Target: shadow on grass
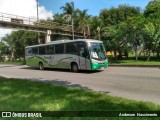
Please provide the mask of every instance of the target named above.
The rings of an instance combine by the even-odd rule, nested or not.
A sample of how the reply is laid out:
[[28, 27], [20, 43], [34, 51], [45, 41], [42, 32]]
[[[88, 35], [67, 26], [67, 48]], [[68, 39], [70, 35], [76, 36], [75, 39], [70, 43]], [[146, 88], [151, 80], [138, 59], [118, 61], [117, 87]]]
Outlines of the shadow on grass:
[[[85, 87], [79, 84], [74, 84], [70, 82], [66, 81], [60, 81], [59, 79], [51, 80], [45, 80], [40, 78], [38, 79], [33, 78], [32, 81], [37, 82], [49, 83], [50, 84], [61, 86], [73, 87], [78, 88], [92, 90], [87, 87]], [[106, 93], [107, 93], [107, 92], [106, 91]], [[108, 93], [109, 93], [109, 92], [108, 91]]]
[[[58, 86], [54, 85], [48, 83], [44, 83], [33, 81], [26, 80], [8, 79], [0, 77], [0, 110], [3, 111], [108, 111], [141, 111], [147, 111], [160, 110], [160, 106], [157, 106], [151, 103], [138, 102], [121, 98], [117, 97], [113, 97], [108, 95], [104, 93], [98, 93], [90, 91], [91, 90], [77, 89], [69, 87]], [[55, 80], [54, 83], [71, 86], [69, 82], [62, 82]], [[75, 86], [82, 87], [78, 85], [77, 85], [73, 85]], [[111, 118], [110, 118], [110, 120], [115, 120]]]

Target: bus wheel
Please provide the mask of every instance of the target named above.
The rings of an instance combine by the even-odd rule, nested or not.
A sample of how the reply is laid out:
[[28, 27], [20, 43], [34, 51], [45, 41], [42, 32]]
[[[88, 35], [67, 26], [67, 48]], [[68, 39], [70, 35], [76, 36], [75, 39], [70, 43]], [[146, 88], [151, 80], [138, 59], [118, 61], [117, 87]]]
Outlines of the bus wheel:
[[78, 66], [76, 63], [73, 63], [71, 66], [72, 73], [73, 72], [78, 72], [79, 71]]
[[44, 70], [44, 66], [42, 62], [39, 63], [39, 68], [40, 70]]

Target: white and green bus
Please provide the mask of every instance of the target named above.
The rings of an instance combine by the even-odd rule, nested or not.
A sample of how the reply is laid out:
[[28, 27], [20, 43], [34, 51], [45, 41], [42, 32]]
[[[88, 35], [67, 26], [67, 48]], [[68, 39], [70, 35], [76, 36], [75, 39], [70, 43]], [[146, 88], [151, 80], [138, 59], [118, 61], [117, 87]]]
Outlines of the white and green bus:
[[45, 68], [53, 68], [70, 69], [74, 72], [78, 72], [80, 70], [96, 70], [103, 69], [108, 67], [108, 61], [106, 56], [106, 52], [102, 41], [97, 40], [85, 39], [78, 39], [76, 40], [64, 40], [54, 41], [44, 44], [39, 45], [29, 46], [25, 48], [25, 52], [26, 64], [29, 66], [33, 67], [37, 67], [41, 70], [43, 70]]

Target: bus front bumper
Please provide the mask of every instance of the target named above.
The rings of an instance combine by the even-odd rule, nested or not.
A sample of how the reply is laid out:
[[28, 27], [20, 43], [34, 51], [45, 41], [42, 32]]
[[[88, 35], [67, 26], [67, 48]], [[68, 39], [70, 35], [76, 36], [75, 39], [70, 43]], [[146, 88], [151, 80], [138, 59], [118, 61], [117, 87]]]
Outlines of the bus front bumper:
[[108, 60], [103, 61], [105, 62], [100, 62], [96, 61], [98, 62], [92, 61], [91, 62], [91, 70], [103, 70], [103, 69], [108, 67]]

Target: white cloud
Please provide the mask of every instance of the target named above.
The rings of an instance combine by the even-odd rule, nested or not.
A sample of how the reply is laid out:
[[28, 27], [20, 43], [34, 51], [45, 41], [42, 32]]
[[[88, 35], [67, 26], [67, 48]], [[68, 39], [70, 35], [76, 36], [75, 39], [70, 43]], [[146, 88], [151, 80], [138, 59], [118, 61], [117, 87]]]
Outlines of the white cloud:
[[7, 34], [11, 33], [13, 31], [9, 29], [0, 29], [0, 41], [1, 39], [1, 38], [5, 36]]
[[[37, 18], [37, 5], [36, 0], [0, 0], [0, 12], [4, 13], [5, 13], [21, 16], [35, 18]], [[52, 18], [53, 14], [51, 11], [47, 11], [44, 6], [38, 6], [39, 12], [39, 18], [42, 19]], [[10, 30], [0, 28], [0, 37], [3, 37], [6, 33], [7, 35], [8, 31], [12, 31]], [[0, 14], [1, 16], [1, 13]]]

